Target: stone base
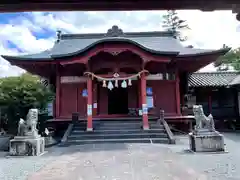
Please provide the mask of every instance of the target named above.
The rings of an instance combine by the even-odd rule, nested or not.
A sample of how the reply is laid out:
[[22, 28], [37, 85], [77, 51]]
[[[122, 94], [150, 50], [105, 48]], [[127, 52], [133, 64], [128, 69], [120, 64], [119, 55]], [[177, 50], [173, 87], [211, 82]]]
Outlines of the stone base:
[[48, 137], [44, 137], [45, 141], [45, 147], [49, 147], [58, 143], [57, 142], [52, 136], [46, 136]]
[[13, 138], [15, 139], [10, 140], [10, 155], [13, 156], [38, 156], [44, 153], [45, 143], [44, 138], [42, 137], [35, 137], [21, 136], [17, 136]]
[[224, 139], [223, 135], [217, 132], [207, 132], [209, 133], [205, 133], [201, 134], [199, 133], [197, 134], [189, 133], [190, 149], [195, 152], [224, 152]]
[[93, 130], [93, 128], [87, 128], [88, 133], [89, 132], [92, 132]]
[[143, 130], [149, 130], [150, 129], [149, 126], [143, 126]]
[[10, 135], [0, 135], [0, 151], [8, 151], [9, 149], [9, 145], [10, 139], [13, 137]]

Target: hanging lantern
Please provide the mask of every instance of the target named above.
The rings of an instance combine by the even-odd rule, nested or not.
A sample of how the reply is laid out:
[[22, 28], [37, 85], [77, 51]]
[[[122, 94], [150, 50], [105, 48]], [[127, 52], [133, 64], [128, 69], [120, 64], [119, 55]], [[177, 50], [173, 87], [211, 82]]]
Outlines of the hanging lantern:
[[111, 90], [114, 88], [114, 87], [111, 81], [109, 81], [108, 85], [108, 89]]
[[131, 79], [128, 79], [128, 86], [131, 86], [132, 84]]
[[115, 87], [118, 87], [118, 80], [116, 78], [115, 83]]
[[106, 87], [106, 82], [107, 81], [103, 80], [103, 87]]
[[122, 88], [127, 88], [127, 84], [125, 80], [124, 80], [121, 85]]

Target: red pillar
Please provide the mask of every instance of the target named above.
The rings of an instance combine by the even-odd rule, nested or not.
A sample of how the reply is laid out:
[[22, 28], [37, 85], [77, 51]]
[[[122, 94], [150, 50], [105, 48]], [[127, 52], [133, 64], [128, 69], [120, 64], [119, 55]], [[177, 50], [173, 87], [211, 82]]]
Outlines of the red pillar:
[[[141, 100], [142, 102], [141, 98], [142, 96], [141, 95], [141, 91], [138, 91], [138, 108], [140, 109], [142, 107], [142, 103]], [[138, 80], [137, 85], [139, 90], [140, 88], [141, 90], [141, 80], [142, 79]]]
[[149, 128], [148, 117], [148, 113], [146, 101], [146, 75], [143, 73], [141, 76], [141, 96], [142, 108], [142, 112], [143, 128], [144, 130], [148, 130]]
[[93, 96], [92, 93], [93, 93], [92, 86], [92, 79], [89, 77], [87, 81], [87, 89], [88, 93], [87, 100], [87, 131], [91, 131], [93, 130], [92, 123], [92, 102], [93, 104], [92, 97]]
[[98, 103], [97, 98], [98, 98], [97, 95], [98, 87], [97, 89], [97, 84], [94, 84], [93, 87], [93, 98], [92, 96], [93, 100], [92, 102], [93, 102], [93, 116], [96, 116], [97, 114], [97, 112], [98, 104], [97, 107], [94, 107], [94, 104], [97, 104]]
[[[177, 114], [180, 115], [181, 114], [180, 99], [180, 90], [179, 85], [180, 79], [179, 81], [179, 76], [178, 72], [175, 73], [176, 81], [175, 79], [176, 83], [176, 89], [175, 87], [176, 93], [176, 102]], [[184, 103], [184, 98], [183, 101]]]
[[60, 80], [61, 76], [60, 78], [59, 66], [57, 64], [56, 73], [56, 85], [55, 83], [56, 88], [56, 92], [55, 105], [55, 118], [59, 118], [60, 114], [60, 89], [61, 83], [60, 85]]

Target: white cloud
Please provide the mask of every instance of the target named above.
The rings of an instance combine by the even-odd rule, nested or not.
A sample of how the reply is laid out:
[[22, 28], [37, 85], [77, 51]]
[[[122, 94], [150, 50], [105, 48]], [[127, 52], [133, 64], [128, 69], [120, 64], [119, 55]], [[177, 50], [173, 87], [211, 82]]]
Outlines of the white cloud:
[[38, 38], [34, 36], [30, 30], [30, 29], [22, 25], [12, 25], [9, 24], [5, 25], [0, 25], [0, 37], [1, 41], [9, 41], [19, 47], [19, 49], [24, 50], [22, 51], [31, 53], [40, 51], [51, 48], [53, 44], [53, 39], [36, 39]]
[[[1, 25], [0, 26], [0, 51], [2, 55], [16, 55], [22, 53], [34, 53], [48, 49], [52, 47], [53, 43], [53, 38], [45, 39], [37, 39], [30, 30], [31, 29], [29, 25], [23, 24], [15, 25], [7, 24], [3, 24]], [[14, 76], [19, 75], [24, 72], [22, 69], [15, 66], [10, 65], [7, 61], [0, 57], [0, 77], [7, 76]], [[8, 46], [8, 42], [17, 47], [19, 48], [9, 47]]]
[[43, 27], [51, 29], [55, 31], [59, 29], [65, 32], [76, 33], [90, 33], [105, 32], [113, 25], [117, 25], [125, 31], [142, 31], [161, 30], [161, 17], [164, 12], [158, 11], [139, 11], [117, 12], [108, 12], [104, 11], [102, 12], [67, 12], [45, 13], [32, 13], [33, 19], [36, 23]]
[[[25, 71], [15, 66], [9, 65], [11, 64], [7, 62], [7, 61], [0, 57], [0, 77], [11, 76], [17, 76], [24, 72]], [[3, 46], [3, 44], [0, 44], [0, 52], [3, 54], [7, 54], [12, 55], [17, 54], [17, 52], [13, 50], [8, 49]]]
[[187, 20], [191, 29], [188, 33], [189, 38], [191, 42], [195, 44], [197, 47], [199, 43], [202, 47], [207, 48], [220, 48], [225, 44], [231, 47], [235, 48], [240, 46], [240, 33], [238, 29], [240, 25], [240, 24], [236, 19], [234, 13], [233, 15], [231, 11], [219, 11], [211, 12], [191, 11], [179, 11], [179, 14], [182, 18]]
[[15, 18], [11, 19], [10, 20], [8, 24], [15, 25], [13, 26], [23, 27], [28, 29], [33, 32], [42, 32], [44, 29], [40, 26], [33, 22], [28, 18], [22, 15], [23, 16], [19, 16]]
[[[6, 44], [8, 40], [10, 42], [26, 53], [35, 53], [52, 47], [55, 37], [52, 37], [57, 29], [67, 33], [87, 33], [106, 32], [113, 25], [117, 25], [125, 31], [156, 31], [163, 30], [161, 26], [162, 20], [162, 15], [166, 12], [160, 11], [129, 11], [127, 12], [46, 12], [41, 12], [27, 13], [28, 16], [20, 16], [11, 20], [8, 24], [0, 24], [0, 48], [1, 54], [15, 53], [19, 53], [19, 51], [11, 46], [10, 51]], [[178, 11], [181, 18], [186, 20], [192, 30], [185, 32], [189, 37], [189, 41], [185, 44], [191, 44], [195, 47], [204, 48], [212, 48], [214, 49], [222, 47], [223, 44], [234, 47], [240, 46], [240, 26], [239, 22], [235, 20], [235, 15], [228, 11], [209, 12], [193, 11]], [[10, 66], [0, 58], [0, 64], [5, 64], [0, 66], [0, 68], [4, 69], [4, 75], [11, 75], [12, 71]], [[216, 70], [212, 64], [210, 64], [200, 71], [214, 71]], [[36, 37], [37, 33], [46, 34], [52, 33], [50, 37], [44, 38], [46, 36]]]

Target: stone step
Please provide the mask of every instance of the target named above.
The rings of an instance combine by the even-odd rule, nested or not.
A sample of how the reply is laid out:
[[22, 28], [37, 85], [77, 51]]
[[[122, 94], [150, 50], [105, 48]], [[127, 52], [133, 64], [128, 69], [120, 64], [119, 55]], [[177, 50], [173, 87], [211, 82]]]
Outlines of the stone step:
[[68, 138], [68, 140], [72, 140], [79, 139], [77, 140], [84, 139], [124, 139], [141, 138], [166, 138], [168, 137], [167, 134], [163, 133], [136, 133], [134, 134], [96, 134], [90, 134], [74, 135], [70, 135]]
[[86, 126], [82, 127], [75, 127], [75, 125], [72, 129], [72, 131], [84, 131], [88, 128]]
[[140, 126], [133, 127], [129, 126], [131, 127], [127, 126], [122, 127], [124, 126], [100, 126], [98, 127], [93, 127], [94, 130], [113, 130], [124, 129], [128, 130], [135, 129], [140, 130], [143, 128]]
[[[95, 124], [92, 126], [97, 127], [141, 127], [142, 125], [142, 123], [130, 123], [118, 124], [110, 123], [108, 124]], [[154, 127], [156, 126], [163, 127], [163, 125], [159, 124], [149, 124], [150, 127]]]
[[[142, 125], [140, 124], [121, 124], [123, 125], [119, 124], [110, 124], [112, 125], [108, 124], [108, 125], [101, 124], [97, 125], [93, 125], [93, 127], [96, 131], [96, 129], [102, 129], [100, 130], [104, 129], [108, 130], [109, 129], [142, 129]], [[82, 130], [86, 129], [86, 126], [74, 126], [73, 129], [76, 130]], [[159, 125], [155, 124], [157, 125], [153, 124], [155, 125], [150, 125], [150, 128], [164, 128], [163, 125]]]
[[[132, 119], [125, 118], [121, 118], [123, 119], [93, 119], [93, 122], [121, 122], [119, 123], [126, 122], [142, 122], [142, 118], [136, 119], [130, 118]], [[147, 121], [151, 122], [155, 122], [159, 119], [156, 118], [154, 119], [150, 119]], [[85, 119], [84, 120], [80, 120], [76, 122], [86, 123], [88, 121]]]
[[86, 129], [87, 124], [86, 121], [82, 122], [77, 122], [77, 124], [74, 124], [72, 131], [68, 137], [67, 141], [65, 145], [91, 144], [100, 143], [152, 143], [150, 142], [157, 143], [170, 143], [168, 136], [163, 125], [158, 123], [155, 121], [149, 121], [150, 129], [148, 130], [142, 130], [142, 121], [130, 120], [132, 121], [126, 120], [100, 120], [98, 121], [93, 121], [93, 127], [94, 131], [90, 132], [87, 132]]
[[163, 128], [165, 127], [161, 124], [150, 124], [150, 128]]
[[[119, 125], [124, 124], [142, 124], [142, 121], [104, 121], [98, 120], [100, 121], [93, 121], [93, 124], [107, 124], [105, 125], [112, 124], [121, 124]], [[77, 121], [75, 125], [80, 125], [87, 124], [87, 121], [79, 121], [78, 123]], [[149, 124], [155, 124], [158, 122], [156, 121], [149, 121]]]
[[117, 129], [101, 130], [95, 130], [91, 132], [88, 132], [84, 130], [76, 130], [76, 129], [71, 132], [71, 134], [76, 135], [83, 135], [87, 133], [90, 134], [97, 134], [95, 135], [102, 134], [126, 134], [143, 133], [164, 133], [165, 131], [165, 129], [161, 128], [157, 129], [151, 129], [147, 130], [137, 129]]
[[135, 138], [131, 139], [129, 138], [127, 139], [102, 139], [80, 140], [70, 140], [66, 143], [64, 144], [65, 146], [69, 145], [73, 145], [90, 144], [107, 143], [160, 143], [169, 144], [169, 142], [168, 138]]
[[115, 128], [113, 127], [117, 128], [115, 127], [119, 128], [120, 127], [125, 128], [129, 128], [129, 127], [133, 128], [137, 128], [142, 127], [142, 124], [138, 123], [140, 124], [103, 124], [93, 125], [93, 127], [98, 128], [98, 127], [102, 128], [106, 127], [107, 128]]

